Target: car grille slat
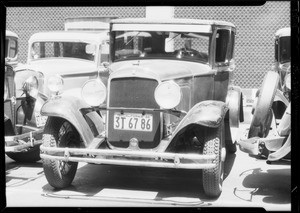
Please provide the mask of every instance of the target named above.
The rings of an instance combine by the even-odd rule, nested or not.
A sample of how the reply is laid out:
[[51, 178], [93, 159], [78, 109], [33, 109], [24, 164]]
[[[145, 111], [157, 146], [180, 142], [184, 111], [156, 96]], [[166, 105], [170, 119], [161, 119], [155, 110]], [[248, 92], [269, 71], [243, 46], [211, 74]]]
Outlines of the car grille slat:
[[154, 98], [154, 93], [155, 89], [158, 84], [156, 80], [151, 79], [137, 78], [120, 78], [116, 79], [112, 79], [110, 83], [110, 104], [109, 102], [110, 107], [120, 107], [141, 108], [159, 108]]

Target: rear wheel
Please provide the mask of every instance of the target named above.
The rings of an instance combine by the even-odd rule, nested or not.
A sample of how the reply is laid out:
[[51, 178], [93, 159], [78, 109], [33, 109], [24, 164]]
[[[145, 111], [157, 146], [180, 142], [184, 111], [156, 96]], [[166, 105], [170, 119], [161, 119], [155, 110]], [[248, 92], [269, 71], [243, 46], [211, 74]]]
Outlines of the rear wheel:
[[217, 128], [208, 128], [205, 134], [204, 143], [203, 153], [204, 155], [215, 154], [216, 156], [214, 160], [213, 159], [213, 163], [215, 163], [215, 167], [210, 169], [203, 169], [203, 187], [206, 194], [207, 195], [211, 197], [216, 197], [220, 195], [222, 191], [222, 187], [224, 170], [224, 164], [226, 153], [224, 141], [225, 139], [224, 124], [222, 121], [222, 124]]
[[[49, 124], [45, 130], [43, 137], [43, 145], [46, 147], [79, 147], [80, 137], [77, 131], [72, 124], [63, 119], [55, 118], [50, 120], [49, 119]], [[46, 178], [50, 185], [56, 188], [64, 188], [70, 185], [74, 178], [77, 170], [78, 162], [68, 162], [60, 160], [43, 159], [43, 165], [44, 171]]]

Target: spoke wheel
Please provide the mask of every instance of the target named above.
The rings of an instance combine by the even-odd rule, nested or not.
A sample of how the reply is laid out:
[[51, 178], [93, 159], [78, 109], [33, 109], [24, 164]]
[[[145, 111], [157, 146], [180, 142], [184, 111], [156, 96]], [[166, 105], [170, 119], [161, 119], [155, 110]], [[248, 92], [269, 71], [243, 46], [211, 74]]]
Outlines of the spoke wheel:
[[[49, 124], [45, 130], [43, 137], [43, 142], [44, 146], [49, 147], [67, 147], [71, 148], [80, 147], [77, 145], [80, 141], [80, 137], [77, 131], [68, 121], [61, 119], [53, 118], [55, 119], [50, 120]], [[68, 162], [60, 160], [43, 159], [43, 166], [46, 177], [50, 185], [56, 188], [65, 188], [71, 184], [75, 176], [77, 170], [78, 162]]]

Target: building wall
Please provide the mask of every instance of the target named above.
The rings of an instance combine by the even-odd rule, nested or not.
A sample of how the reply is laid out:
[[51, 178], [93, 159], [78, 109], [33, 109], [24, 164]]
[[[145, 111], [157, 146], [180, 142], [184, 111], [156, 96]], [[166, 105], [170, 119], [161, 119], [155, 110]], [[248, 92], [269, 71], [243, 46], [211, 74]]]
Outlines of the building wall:
[[[265, 73], [270, 70], [274, 59], [274, 33], [281, 28], [290, 26], [290, 2], [286, 1], [271, 1], [261, 6], [229, 6], [217, 7], [208, 6], [202, 7], [198, 6], [180, 7], [174, 7], [174, 18], [186, 18], [211, 19], [228, 21], [234, 23], [237, 28], [237, 33], [235, 49], [236, 72], [235, 73], [235, 84], [245, 88], [258, 88], [261, 84]], [[19, 60], [22, 64], [26, 62], [28, 45], [27, 42], [30, 36], [34, 33], [44, 31], [63, 30], [65, 18], [69, 17], [84, 16], [116, 16], [123, 18], [146, 17], [146, 7], [27, 7], [7, 7], [6, 28], [18, 34], [19, 36]]]

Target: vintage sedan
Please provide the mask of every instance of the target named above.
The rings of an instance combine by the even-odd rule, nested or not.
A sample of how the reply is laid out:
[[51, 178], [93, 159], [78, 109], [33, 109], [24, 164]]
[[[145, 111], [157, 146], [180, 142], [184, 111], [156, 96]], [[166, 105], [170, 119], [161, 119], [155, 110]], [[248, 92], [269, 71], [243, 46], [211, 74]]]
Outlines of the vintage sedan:
[[58, 31], [56, 32], [44, 32], [33, 34], [29, 40], [28, 58], [26, 64], [15, 67], [15, 92], [16, 102], [13, 108], [15, 115], [13, 122], [14, 133], [5, 136], [5, 150], [7, 155], [16, 161], [28, 161], [33, 162], [39, 160], [39, 147], [41, 143], [43, 127], [46, 121], [47, 117], [41, 116], [40, 111], [42, 105], [52, 94], [51, 90], [47, 86], [49, 82], [53, 81], [53, 76], [58, 75], [63, 79], [65, 92], [67, 91], [73, 95], [77, 95], [73, 90], [81, 87], [86, 80], [102, 76], [103, 80], [107, 79], [107, 74], [105, 74], [105, 68], [101, 62], [108, 62], [109, 49], [108, 42], [108, 30], [100, 32]]
[[118, 165], [183, 169], [203, 169], [203, 188], [207, 195], [213, 197], [219, 196], [222, 190], [223, 173], [226, 151], [235, 152], [236, 148], [233, 130], [238, 128], [239, 122], [243, 119], [241, 88], [232, 85], [232, 78], [235, 67], [233, 58], [236, 28], [230, 22], [189, 19], [170, 19], [166, 20], [150, 19], [116, 19], [111, 21], [110, 32], [110, 57], [112, 63], [109, 67], [110, 74], [107, 86], [97, 79], [87, 81], [82, 88], [82, 98], [74, 98], [64, 94], [56, 96], [46, 102], [41, 109], [41, 114], [48, 117], [43, 136], [43, 143], [41, 147], [41, 154], [45, 175], [50, 185], [56, 188], [62, 188], [70, 185], [76, 173], [78, 162]]
[[238, 142], [241, 150], [256, 157], [266, 158], [269, 162], [276, 161], [288, 156], [291, 150], [291, 104], [290, 100], [291, 88], [291, 54], [290, 31], [290, 27], [279, 29], [275, 34], [275, 60], [272, 71], [267, 72], [263, 82], [257, 93], [253, 108], [253, 115], [249, 130], [244, 133], [242, 138]]

